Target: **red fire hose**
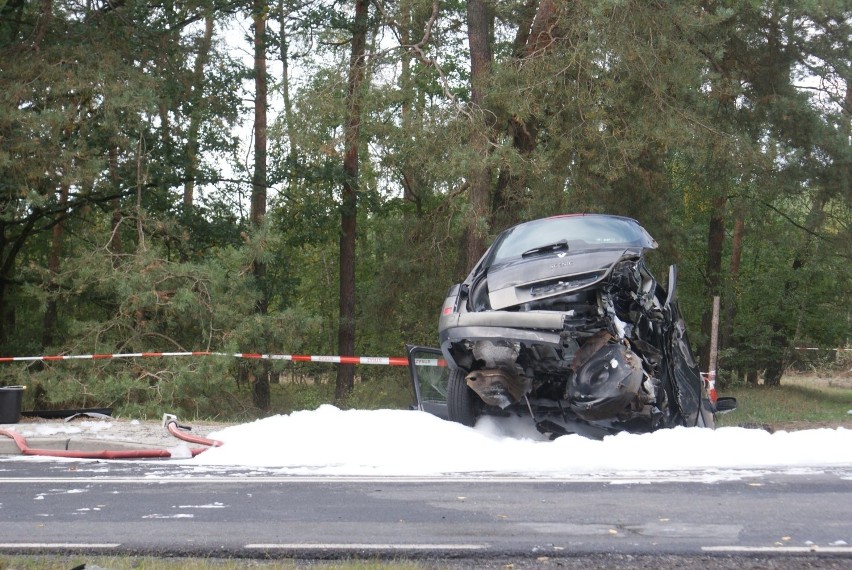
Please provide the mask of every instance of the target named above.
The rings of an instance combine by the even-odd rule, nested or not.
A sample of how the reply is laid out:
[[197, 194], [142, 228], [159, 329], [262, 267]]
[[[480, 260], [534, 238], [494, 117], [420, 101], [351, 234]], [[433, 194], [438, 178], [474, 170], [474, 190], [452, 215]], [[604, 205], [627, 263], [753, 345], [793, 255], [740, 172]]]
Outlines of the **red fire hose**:
[[[155, 458], [172, 458], [170, 450], [155, 448], [147, 449], [87, 451], [42, 449], [29, 447], [24, 437], [18, 433], [10, 430], [0, 429], [0, 435], [7, 436], [14, 441], [23, 455], [89, 459], [132, 459]], [[209, 446], [200, 448], [193, 448], [189, 451], [193, 457], [212, 447], [218, 447], [222, 445], [221, 441], [199, 436], [190, 435], [182, 431], [175, 416], [166, 414], [164, 418], [164, 426], [168, 432], [179, 439], [192, 443]]]
[[173, 416], [164, 416], [166, 428], [172, 435], [186, 442], [209, 446], [202, 448], [195, 448], [191, 450], [193, 456], [205, 451], [211, 447], [219, 447], [223, 445], [221, 441], [201, 436], [190, 435], [181, 430], [181, 426], [177, 423], [177, 418]]

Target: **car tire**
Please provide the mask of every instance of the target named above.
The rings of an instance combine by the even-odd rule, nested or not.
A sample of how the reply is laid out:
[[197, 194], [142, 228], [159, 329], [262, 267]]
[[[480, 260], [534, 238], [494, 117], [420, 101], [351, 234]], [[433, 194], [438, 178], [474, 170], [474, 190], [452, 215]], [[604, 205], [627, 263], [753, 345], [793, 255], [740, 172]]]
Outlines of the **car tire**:
[[476, 402], [478, 398], [475, 393], [467, 384], [465, 380], [467, 373], [464, 369], [453, 369], [450, 374], [447, 391], [447, 402], [448, 418], [452, 421], [462, 424], [466, 426], [473, 427], [478, 417]]

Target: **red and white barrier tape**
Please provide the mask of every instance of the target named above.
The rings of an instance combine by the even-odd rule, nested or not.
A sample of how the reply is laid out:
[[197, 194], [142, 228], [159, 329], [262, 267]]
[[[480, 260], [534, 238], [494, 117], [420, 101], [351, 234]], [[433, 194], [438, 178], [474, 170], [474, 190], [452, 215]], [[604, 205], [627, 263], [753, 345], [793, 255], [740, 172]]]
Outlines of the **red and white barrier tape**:
[[[7, 362], [22, 362], [76, 360], [97, 360], [131, 358], [206, 356], [224, 356], [238, 358], [270, 360], [281, 360], [295, 362], [305, 362], [347, 364], [355, 365], [359, 364], [401, 366], [409, 366], [408, 358], [402, 357], [333, 356], [315, 355], [294, 355], [250, 353], [230, 353], [199, 351], [191, 352], [153, 352], [102, 354], [72, 355], [51, 355], [16, 357], [0, 357], [0, 363]], [[419, 366], [446, 366], [446, 362], [441, 359], [416, 359], [415, 364]]]
[[408, 366], [408, 359], [404, 357], [370, 357], [348, 356], [302, 355], [286, 355], [243, 353], [235, 353], [231, 354], [221, 353], [210, 353], [221, 356], [232, 356], [238, 358], [259, 359], [280, 360], [296, 362], [332, 363], [337, 364], [368, 364], [377, 365]]
[[126, 352], [115, 354], [59, 354], [44, 356], [0, 356], [0, 362], [33, 362], [39, 360], [49, 361], [56, 360], [105, 360], [111, 358], [143, 358], [157, 356], [210, 356], [213, 352]]
[[213, 354], [209, 352], [146, 352], [142, 353], [93, 354], [81, 355], [50, 355], [19, 357], [0, 357], [0, 362], [50, 361], [71, 360], [93, 360], [123, 358], [160, 357], [181, 356], [205, 356]]

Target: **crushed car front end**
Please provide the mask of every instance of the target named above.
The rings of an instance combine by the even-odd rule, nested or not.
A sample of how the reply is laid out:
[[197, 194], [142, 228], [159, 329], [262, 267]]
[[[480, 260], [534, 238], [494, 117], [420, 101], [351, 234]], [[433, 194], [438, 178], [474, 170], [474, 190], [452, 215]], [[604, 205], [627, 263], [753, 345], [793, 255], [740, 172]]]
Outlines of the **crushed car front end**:
[[645, 262], [645, 252], [656, 247], [656, 241], [633, 219], [605, 215], [574, 215], [553, 217], [521, 224], [501, 233], [464, 282], [451, 287], [443, 305], [439, 323], [440, 349], [452, 370], [447, 393], [449, 418], [471, 426], [481, 414], [530, 416], [540, 431], [555, 437], [574, 432], [594, 438], [621, 431], [645, 432], [669, 426], [714, 426], [714, 410], [694, 360], [674, 294], [676, 270], [670, 269], [669, 293], [654, 279]]

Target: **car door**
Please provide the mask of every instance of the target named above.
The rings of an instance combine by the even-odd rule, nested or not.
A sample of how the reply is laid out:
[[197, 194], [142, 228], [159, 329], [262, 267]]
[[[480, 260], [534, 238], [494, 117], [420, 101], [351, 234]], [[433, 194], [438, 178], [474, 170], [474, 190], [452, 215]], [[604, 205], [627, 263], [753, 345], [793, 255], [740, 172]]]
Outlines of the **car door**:
[[665, 348], [670, 361], [668, 365], [674, 393], [683, 423], [687, 427], [701, 425], [710, 427], [714, 425], [712, 414], [702, 399], [703, 381], [688, 339], [685, 322], [679, 309], [677, 298], [677, 267], [672, 264], [669, 268], [668, 292], [665, 302], [665, 308], [670, 320], [669, 346]]
[[407, 347], [410, 374], [415, 398], [414, 408], [423, 411], [430, 413], [444, 419], [448, 419], [447, 404], [447, 389], [450, 371], [440, 349], [434, 348], [408, 345]]

